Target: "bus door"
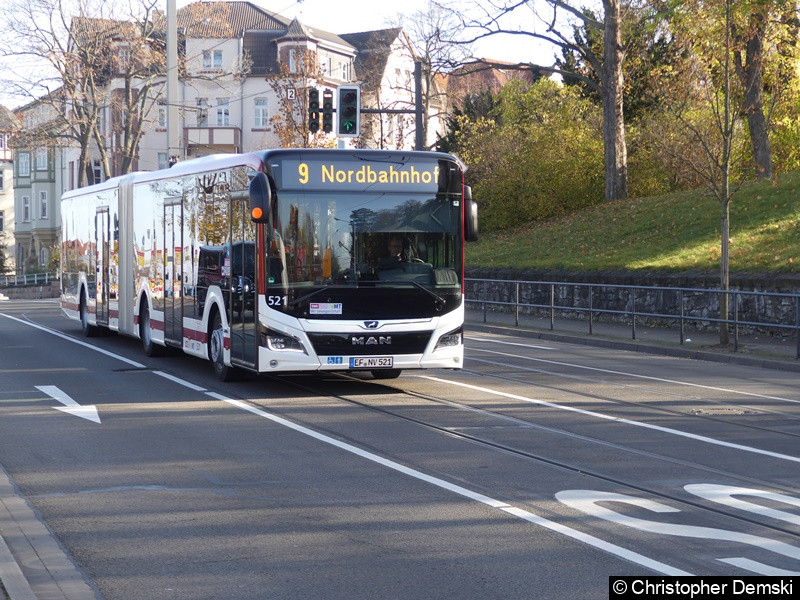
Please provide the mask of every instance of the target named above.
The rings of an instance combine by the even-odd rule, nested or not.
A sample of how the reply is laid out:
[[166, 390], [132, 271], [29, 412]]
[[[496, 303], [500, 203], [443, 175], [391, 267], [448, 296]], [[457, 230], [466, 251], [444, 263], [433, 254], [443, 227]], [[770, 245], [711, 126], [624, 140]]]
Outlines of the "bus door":
[[249, 215], [248, 195], [234, 192], [231, 196], [230, 209], [230, 279], [228, 303], [228, 312], [231, 325], [231, 361], [243, 366], [255, 367], [257, 358], [257, 340], [256, 335], [257, 313], [257, 281], [255, 231], [256, 228]]
[[164, 204], [164, 298], [165, 340], [173, 345], [183, 346], [183, 209], [182, 196], [166, 198]]
[[96, 266], [96, 318], [98, 324], [108, 325], [108, 311], [110, 284], [110, 214], [108, 205], [97, 208], [95, 220], [95, 243], [97, 259]]

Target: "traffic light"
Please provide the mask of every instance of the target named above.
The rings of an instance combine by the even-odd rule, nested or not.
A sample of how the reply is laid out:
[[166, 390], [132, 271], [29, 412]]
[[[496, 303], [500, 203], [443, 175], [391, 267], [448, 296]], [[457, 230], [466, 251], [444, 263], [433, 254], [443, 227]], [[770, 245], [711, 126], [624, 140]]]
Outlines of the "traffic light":
[[324, 133], [331, 133], [333, 130], [333, 92], [329, 89], [325, 89], [323, 92], [323, 123], [322, 127]]
[[338, 94], [338, 105], [337, 109], [338, 119], [338, 127], [337, 134], [341, 137], [358, 137], [360, 128], [360, 88], [356, 86], [339, 86], [337, 90]]
[[310, 133], [316, 133], [320, 127], [320, 112], [319, 93], [318, 89], [311, 87], [308, 92], [308, 116], [309, 118], [308, 125]]

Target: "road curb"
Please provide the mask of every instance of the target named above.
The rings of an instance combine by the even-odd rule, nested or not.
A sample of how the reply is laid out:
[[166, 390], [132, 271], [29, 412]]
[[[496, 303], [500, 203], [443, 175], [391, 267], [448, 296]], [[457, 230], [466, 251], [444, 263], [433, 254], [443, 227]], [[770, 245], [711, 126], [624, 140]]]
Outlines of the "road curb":
[[36, 596], [5, 541], [3, 537], [6, 528], [3, 524], [14, 520], [5, 503], [6, 491], [14, 488], [4, 468], [0, 468], [0, 579], [10, 600], [37, 600]]
[[101, 597], [84, 575], [72, 561], [58, 540], [18, 489], [4, 467], [0, 463], [0, 576], [10, 600], [36, 600], [40, 596], [49, 600], [95, 600]]

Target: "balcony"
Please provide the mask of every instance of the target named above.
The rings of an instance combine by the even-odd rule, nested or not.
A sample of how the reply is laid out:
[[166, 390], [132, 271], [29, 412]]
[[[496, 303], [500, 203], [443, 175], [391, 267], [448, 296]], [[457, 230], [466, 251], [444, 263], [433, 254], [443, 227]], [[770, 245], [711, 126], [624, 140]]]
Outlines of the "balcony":
[[224, 126], [191, 126], [184, 128], [184, 146], [189, 156], [203, 155], [217, 153], [241, 153], [241, 131], [240, 127]]

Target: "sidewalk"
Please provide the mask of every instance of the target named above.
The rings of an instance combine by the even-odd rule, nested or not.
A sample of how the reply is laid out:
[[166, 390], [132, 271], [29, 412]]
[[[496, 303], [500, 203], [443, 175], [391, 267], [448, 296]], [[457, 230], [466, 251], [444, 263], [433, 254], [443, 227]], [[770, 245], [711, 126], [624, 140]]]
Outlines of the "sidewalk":
[[734, 332], [730, 331], [730, 344], [726, 347], [719, 346], [719, 333], [685, 330], [682, 344], [679, 329], [651, 327], [637, 323], [634, 340], [631, 324], [593, 321], [591, 335], [588, 320], [556, 318], [551, 331], [549, 318], [524, 315], [520, 314], [518, 326], [512, 313], [488, 311], [484, 322], [484, 312], [479, 309], [467, 309], [465, 331], [495, 331], [547, 340], [612, 348], [639, 352], [800, 372], [800, 361], [797, 357], [797, 339], [793, 336], [778, 337], [764, 334], [739, 334], [738, 347], [734, 352]]
[[[4, 468], [0, 464], [0, 579], [10, 600], [94, 600], [100, 598], [82, 573], [70, 559], [56, 538], [39, 517], [35, 511], [18, 491]], [[0, 592], [0, 598], [6, 599]]]

